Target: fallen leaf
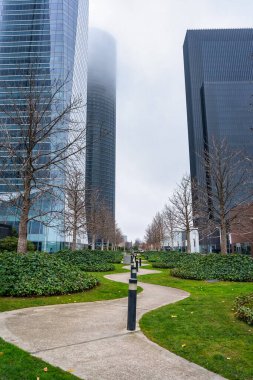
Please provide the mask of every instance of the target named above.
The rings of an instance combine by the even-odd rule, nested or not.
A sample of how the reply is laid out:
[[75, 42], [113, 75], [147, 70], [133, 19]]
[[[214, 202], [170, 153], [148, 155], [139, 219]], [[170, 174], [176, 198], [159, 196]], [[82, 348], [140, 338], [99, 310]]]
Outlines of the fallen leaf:
[[0, 356], [3, 356], [4, 354], [4, 352], [0, 352]]
[[71, 368], [66, 371], [70, 373], [74, 372], [74, 369]]
[[177, 318], [177, 315], [171, 315], [171, 318]]
[[40, 380], [40, 376], [39, 378], [38, 376], [36, 380]]
[[232, 358], [228, 357], [227, 356], [227, 360], [230, 360]]
[[186, 344], [182, 344], [182, 347], [186, 347]]
[[48, 368], [46, 367], [42, 370], [44, 370], [44, 372], [48, 372]]

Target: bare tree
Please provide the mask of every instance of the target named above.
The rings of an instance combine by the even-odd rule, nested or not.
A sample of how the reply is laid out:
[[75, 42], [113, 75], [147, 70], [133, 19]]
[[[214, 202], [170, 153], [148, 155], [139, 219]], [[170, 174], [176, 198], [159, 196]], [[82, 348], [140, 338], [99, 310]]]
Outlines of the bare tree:
[[114, 249], [116, 249], [117, 250], [119, 246], [124, 240], [123, 235], [119, 227], [116, 226], [115, 231]]
[[101, 229], [101, 207], [102, 205], [101, 198], [99, 190], [98, 190], [92, 189], [94, 190], [89, 190], [89, 196], [87, 197], [88, 192], [86, 190], [86, 197], [87, 201], [86, 206], [86, 220], [87, 226], [88, 240], [91, 241], [91, 249], [95, 251], [95, 247], [96, 241], [99, 238]]
[[165, 226], [166, 232], [167, 237], [169, 238], [170, 245], [174, 250], [174, 243], [176, 232], [175, 212], [175, 211], [171, 205], [167, 204], [166, 204], [164, 208], [163, 215], [164, 222]]
[[199, 227], [203, 236], [203, 231], [208, 231], [213, 234], [215, 230], [219, 229], [221, 249], [221, 253], [227, 253], [227, 236], [231, 229], [231, 226], [235, 226], [241, 219], [242, 206], [252, 201], [252, 166], [250, 161], [242, 152], [231, 149], [225, 140], [217, 141], [213, 139], [211, 143], [205, 151], [202, 160], [202, 164], [205, 170], [206, 176], [206, 180], [204, 184], [196, 184], [196, 215]]
[[85, 198], [85, 177], [82, 169], [77, 166], [74, 162], [69, 163], [65, 169], [65, 184], [63, 188], [63, 196], [65, 196], [64, 226], [64, 232], [69, 233], [72, 237], [72, 243], [71, 247], [73, 251], [76, 250], [77, 244], [77, 237], [84, 237], [86, 230]]
[[[20, 70], [20, 79], [15, 88], [5, 86], [4, 91], [6, 98], [1, 100], [0, 105], [1, 120], [0, 125], [1, 140], [0, 144], [1, 154], [1, 182], [6, 188], [6, 193], [1, 199], [11, 207], [18, 210], [19, 218], [19, 227], [18, 252], [27, 252], [27, 228], [29, 220], [38, 220], [44, 224], [52, 217], [53, 207], [59, 212], [59, 205], [52, 206], [54, 184], [58, 187], [64, 183], [64, 175], [62, 171], [62, 167], [68, 158], [83, 150], [85, 146], [85, 126], [76, 121], [83, 106], [81, 97], [70, 98], [68, 90], [71, 85], [71, 81], [68, 77], [63, 80], [53, 80], [47, 75], [44, 80], [40, 80], [37, 74], [37, 64], [27, 69]], [[47, 202], [47, 207], [39, 207]]]
[[152, 248], [154, 247], [154, 249], [159, 250], [162, 248], [164, 242], [165, 236], [165, 226], [163, 216], [162, 214], [158, 212], [153, 219], [151, 224], [147, 227], [145, 235], [145, 240], [151, 249]]
[[113, 217], [110, 211], [106, 205], [102, 200], [100, 210], [99, 209], [100, 218], [99, 234], [101, 241], [101, 250], [104, 250], [104, 244], [106, 241], [107, 250], [109, 250], [109, 245], [110, 241], [113, 241], [113, 239], [115, 228], [115, 222]]
[[194, 229], [193, 224], [193, 220], [192, 197], [192, 184], [191, 179], [189, 175], [184, 175], [180, 183], [177, 187], [173, 194], [169, 199], [169, 203], [170, 202], [174, 209], [175, 221], [175, 225], [177, 229], [181, 230], [186, 232], [187, 246], [187, 252], [190, 253], [191, 249], [190, 232]]

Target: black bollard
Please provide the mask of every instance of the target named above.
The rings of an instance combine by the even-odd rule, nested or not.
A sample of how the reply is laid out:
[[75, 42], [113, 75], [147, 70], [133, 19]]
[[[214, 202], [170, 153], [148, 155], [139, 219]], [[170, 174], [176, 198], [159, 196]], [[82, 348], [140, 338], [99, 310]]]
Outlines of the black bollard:
[[131, 263], [131, 278], [136, 279], [137, 277], [136, 268], [133, 263], [132, 265]]
[[140, 256], [139, 261], [139, 267], [143, 266], [142, 265], [142, 260]]
[[138, 265], [139, 263], [137, 257], [136, 259], [136, 272], [138, 272]]
[[128, 315], [127, 326], [127, 330], [134, 331], [136, 328], [136, 314], [137, 294], [137, 279], [130, 278], [129, 281], [128, 301]]
[[134, 258], [132, 254], [131, 257], [131, 264], [134, 263]]

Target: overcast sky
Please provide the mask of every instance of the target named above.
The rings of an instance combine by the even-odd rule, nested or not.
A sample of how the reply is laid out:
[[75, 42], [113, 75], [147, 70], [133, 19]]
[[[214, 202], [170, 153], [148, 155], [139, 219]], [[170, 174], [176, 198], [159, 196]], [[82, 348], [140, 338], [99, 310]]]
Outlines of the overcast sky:
[[111, 33], [117, 41], [117, 109], [116, 208], [116, 219], [124, 234], [128, 235], [128, 240], [134, 240], [138, 237], [143, 238], [147, 226], [151, 221], [156, 212], [161, 210], [184, 173], [189, 172], [188, 138], [186, 112], [182, 46], [187, 29], [224, 28], [238, 28], [253, 27], [253, 0], [90, 0], [90, 26], [98, 27]]

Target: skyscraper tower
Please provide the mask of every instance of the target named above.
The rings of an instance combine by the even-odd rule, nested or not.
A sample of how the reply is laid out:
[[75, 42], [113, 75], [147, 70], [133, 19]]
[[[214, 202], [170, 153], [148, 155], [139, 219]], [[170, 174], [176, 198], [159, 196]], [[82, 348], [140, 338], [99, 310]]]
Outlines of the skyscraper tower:
[[87, 137], [86, 160], [86, 196], [88, 208], [91, 197], [94, 192], [98, 192], [101, 199], [113, 217], [115, 216], [115, 150], [116, 128], [116, 47], [115, 42], [111, 35], [101, 30], [95, 29], [91, 29], [89, 33], [88, 72], [87, 107]]
[[191, 30], [187, 31], [184, 43], [184, 61], [189, 143], [191, 177], [202, 183], [205, 179], [205, 175], [201, 159], [204, 149], [204, 144], [209, 145], [212, 139], [220, 140], [225, 139], [231, 148], [243, 150], [247, 153], [253, 155], [252, 118], [253, 70], [253, 29], [224, 29], [219, 30]]
[[[54, 80], [64, 81], [68, 78], [62, 91], [62, 105], [63, 109], [66, 101], [71, 98], [72, 94], [81, 94], [86, 103], [88, 35], [88, 0], [0, 0], [0, 84], [1, 90], [0, 105], [5, 106], [4, 100], [7, 96], [7, 92], [11, 88], [13, 94], [16, 94], [16, 101], [17, 107], [21, 107], [24, 100], [20, 94], [27, 89], [28, 82], [24, 79], [31, 67], [35, 75], [34, 83], [40, 88], [42, 82], [49, 89]], [[36, 243], [37, 249], [48, 250], [58, 250], [64, 242], [64, 236], [60, 236], [55, 229], [45, 227], [39, 220], [29, 222], [29, 231], [28, 238]], [[11, 118], [7, 119], [3, 111], [0, 115], [0, 124], [12, 132], [14, 144], [17, 140], [21, 129]], [[12, 213], [0, 216], [1, 221], [11, 224], [18, 229], [19, 216]], [[22, 186], [18, 175], [8, 172], [9, 180], [14, 184]], [[3, 181], [0, 185], [0, 193], [4, 194], [10, 190]], [[86, 114], [79, 115], [79, 119], [85, 120]]]

